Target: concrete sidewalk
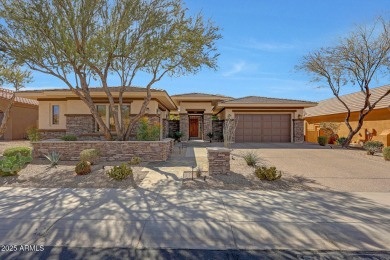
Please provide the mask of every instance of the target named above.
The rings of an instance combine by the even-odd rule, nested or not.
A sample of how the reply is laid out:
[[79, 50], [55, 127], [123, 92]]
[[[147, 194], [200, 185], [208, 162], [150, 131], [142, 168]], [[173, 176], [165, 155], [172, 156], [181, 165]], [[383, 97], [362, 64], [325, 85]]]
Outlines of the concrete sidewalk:
[[219, 249], [247, 249], [342, 250], [390, 250], [390, 193], [381, 193], [303, 192], [222, 191], [163, 190], [159, 191], [142, 189], [130, 190], [98, 189], [46, 189], [0, 188], [0, 244], [16, 245], [29, 244], [52, 246], [109, 248], [120, 247], [134, 248]]

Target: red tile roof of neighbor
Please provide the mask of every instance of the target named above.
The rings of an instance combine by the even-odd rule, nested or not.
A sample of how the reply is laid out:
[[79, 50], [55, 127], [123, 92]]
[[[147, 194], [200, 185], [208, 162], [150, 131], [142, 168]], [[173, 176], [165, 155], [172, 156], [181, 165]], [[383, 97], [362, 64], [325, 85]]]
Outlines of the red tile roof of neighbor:
[[[16, 97], [15, 99], [15, 103], [16, 102], [24, 104], [34, 105], [38, 106], [39, 104], [39, 102], [35, 100], [20, 97]], [[7, 100], [11, 99], [12, 96], [14, 92], [10, 90], [2, 88], [0, 88], [0, 99], [5, 99]]]
[[[305, 109], [304, 111], [305, 117], [310, 117], [333, 114], [346, 113], [347, 111], [341, 102], [335, 97], [333, 98], [324, 100], [319, 102], [317, 106]], [[352, 112], [360, 111], [360, 110], [364, 105], [364, 100], [365, 94], [360, 91], [357, 92], [341, 96], [340, 97], [348, 106]], [[380, 97], [390, 89], [390, 85], [386, 85], [376, 88], [372, 88], [371, 91], [370, 102], [373, 103], [377, 101]], [[386, 95], [376, 106], [375, 109], [390, 108], [390, 95]]]

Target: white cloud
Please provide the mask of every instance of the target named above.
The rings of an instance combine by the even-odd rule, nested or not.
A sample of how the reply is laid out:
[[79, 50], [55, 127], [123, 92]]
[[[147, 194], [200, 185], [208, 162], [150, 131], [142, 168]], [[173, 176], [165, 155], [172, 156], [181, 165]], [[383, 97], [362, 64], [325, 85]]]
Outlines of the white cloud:
[[257, 64], [249, 63], [245, 61], [241, 61], [234, 63], [231, 69], [221, 74], [225, 77], [235, 76], [236, 75], [242, 73], [251, 72], [257, 70]]
[[295, 45], [293, 44], [288, 43], [268, 42], [264, 42], [251, 39], [252, 40], [248, 40], [247, 42], [243, 44], [243, 47], [257, 50], [266, 51], [281, 51], [290, 50], [295, 48]]

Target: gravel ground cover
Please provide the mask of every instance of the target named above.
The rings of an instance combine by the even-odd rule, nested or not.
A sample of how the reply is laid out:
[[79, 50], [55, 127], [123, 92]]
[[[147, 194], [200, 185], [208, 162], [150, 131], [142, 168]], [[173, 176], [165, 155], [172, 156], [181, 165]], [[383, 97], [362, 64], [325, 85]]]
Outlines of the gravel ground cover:
[[[182, 189], [205, 189], [238, 190], [267, 190], [286, 191], [290, 190], [297, 191], [319, 191], [330, 190], [310, 179], [305, 178], [301, 176], [297, 176], [286, 172], [282, 172], [282, 178], [278, 180], [272, 181], [260, 180], [255, 176], [253, 167], [248, 166], [243, 158], [243, 152], [239, 150], [233, 150], [231, 162], [231, 171], [227, 174], [210, 175], [206, 172], [202, 172], [202, 177], [197, 179], [194, 171], [194, 178], [192, 181], [192, 175], [191, 171], [184, 172], [183, 179]], [[268, 167], [272, 166], [268, 162], [260, 160], [258, 165], [268, 166]], [[202, 178], [206, 175], [206, 179]]]
[[[29, 164], [16, 175], [14, 176], [0, 177], [0, 186], [11, 187], [23, 187], [46, 188], [107, 188], [130, 189], [134, 187], [131, 178], [120, 181], [110, 179], [105, 172], [111, 166], [120, 164], [120, 162], [110, 163], [101, 163], [92, 166], [92, 172], [86, 175], [78, 175], [74, 172], [75, 166], [77, 162], [73, 161], [61, 161], [57, 167], [49, 167], [48, 160], [36, 159], [30, 164]], [[149, 172], [143, 171], [144, 165], [137, 166], [132, 167], [134, 176], [135, 183], [139, 185]], [[106, 169], [102, 169], [104, 165]]]
[[[49, 167], [49, 162], [45, 159], [36, 159], [31, 163], [29, 164], [16, 175], [14, 176], [0, 177], [0, 186], [9, 187], [23, 187], [46, 188], [108, 188], [129, 189], [133, 189], [133, 182], [131, 178], [128, 178], [122, 181], [118, 181], [110, 179], [105, 172], [111, 167], [115, 165], [120, 165], [121, 162], [109, 162], [101, 163], [92, 166], [92, 173], [85, 175], [77, 175], [74, 171], [77, 161], [61, 161], [57, 167]], [[20, 146], [26, 146], [31, 147], [29, 140], [17, 140], [15, 141], [0, 141], [0, 157], [1, 157], [5, 149]], [[139, 166], [133, 166], [134, 181], [138, 186], [146, 176], [148, 172], [143, 170], [146, 163], [143, 163]], [[104, 165], [106, 169], [102, 169]]]

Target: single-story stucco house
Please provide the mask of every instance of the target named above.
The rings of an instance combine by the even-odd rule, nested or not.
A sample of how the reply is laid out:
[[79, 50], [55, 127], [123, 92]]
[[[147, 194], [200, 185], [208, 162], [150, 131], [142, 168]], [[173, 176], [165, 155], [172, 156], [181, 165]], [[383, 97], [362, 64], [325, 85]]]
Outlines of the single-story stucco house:
[[[219, 122], [228, 118], [238, 120], [236, 132], [236, 142], [304, 142], [304, 134], [303, 109], [317, 105], [316, 103], [305, 101], [252, 96], [240, 98], [233, 98], [222, 95], [198, 93], [190, 93], [170, 96], [165, 90], [151, 89], [152, 98], [148, 106], [147, 115], [153, 122], [158, 122], [162, 125], [161, 130], [161, 139], [166, 137], [178, 130], [183, 133], [182, 141], [193, 139], [209, 140], [207, 134], [214, 131]], [[56, 138], [68, 134], [74, 134], [85, 140], [94, 140], [103, 138], [87, 106], [73, 93], [68, 89], [53, 89], [49, 90], [39, 90], [25, 91], [18, 93], [19, 96], [33, 99], [39, 101], [39, 130], [43, 138]], [[124, 104], [126, 108], [126, 121], [139, 112], [146, 93], [145, 88], [135, 87], [129, 87], [124, 95]], [[91, 88], [90, 92], [100, 114], [106, 123], [114, 130], [112, 117], [108, 114], [108, 100], [102, 88]], [[172, 131], [170, 122], [169, 115], [176, 115], [176, 129]], [[118, 88], [112, 86], [111, 91], [114, 97], [118, 97]]]
[[[345, 137], [348, 135], [349, 131], [344, 122], [346, 115], [346, 109], [337, 98], [331, 98], [319, 102], [317, 106], [309, 108], [305, 108], [304, 113], [305, 123], [306, 141], [311, 142], [317, 142], [317, 138], [320, 134], [320, 123], [325, 122], [333, 122], [340, 123], [340, 127], [337, 133], [339, 137]], [[376, 106], [375, 109], [368, 114], [364, 120], [363, 126], [356, 136], [355, 135], [352, 141], [356, 144], [370, 140], [377, 140], [383, 142], [385, 146], [390, 146], [390, 95], [386, 95]], [[364, 95], [361, 91], [353, 93], [341, 96], [341, 97], [351, 109], [351, 115], [350, 122], [352, 127], [356, 127], [359, 113], [359, 110], [363, 107], [364, 101]], [[383, 86], [371, 89], [371, 95], [370, 99], [371, 103], [375, 102], [376, 100], [390, 89], [390, 85]]]
[[[13, 105], [10, 112], [10, 116], [7, 123], [7, 127], [5, 133], [0, 139], [1, 140], [16, 140], [26, 138], [26, 130], [30, 127], [37, 126], [38, 116], [38, 102], [35, 100], [20, 97], [16, 97]], [[0, 88], [0, 123], [2, 122], [5, 111], [13, 94], [11, 90]]]

